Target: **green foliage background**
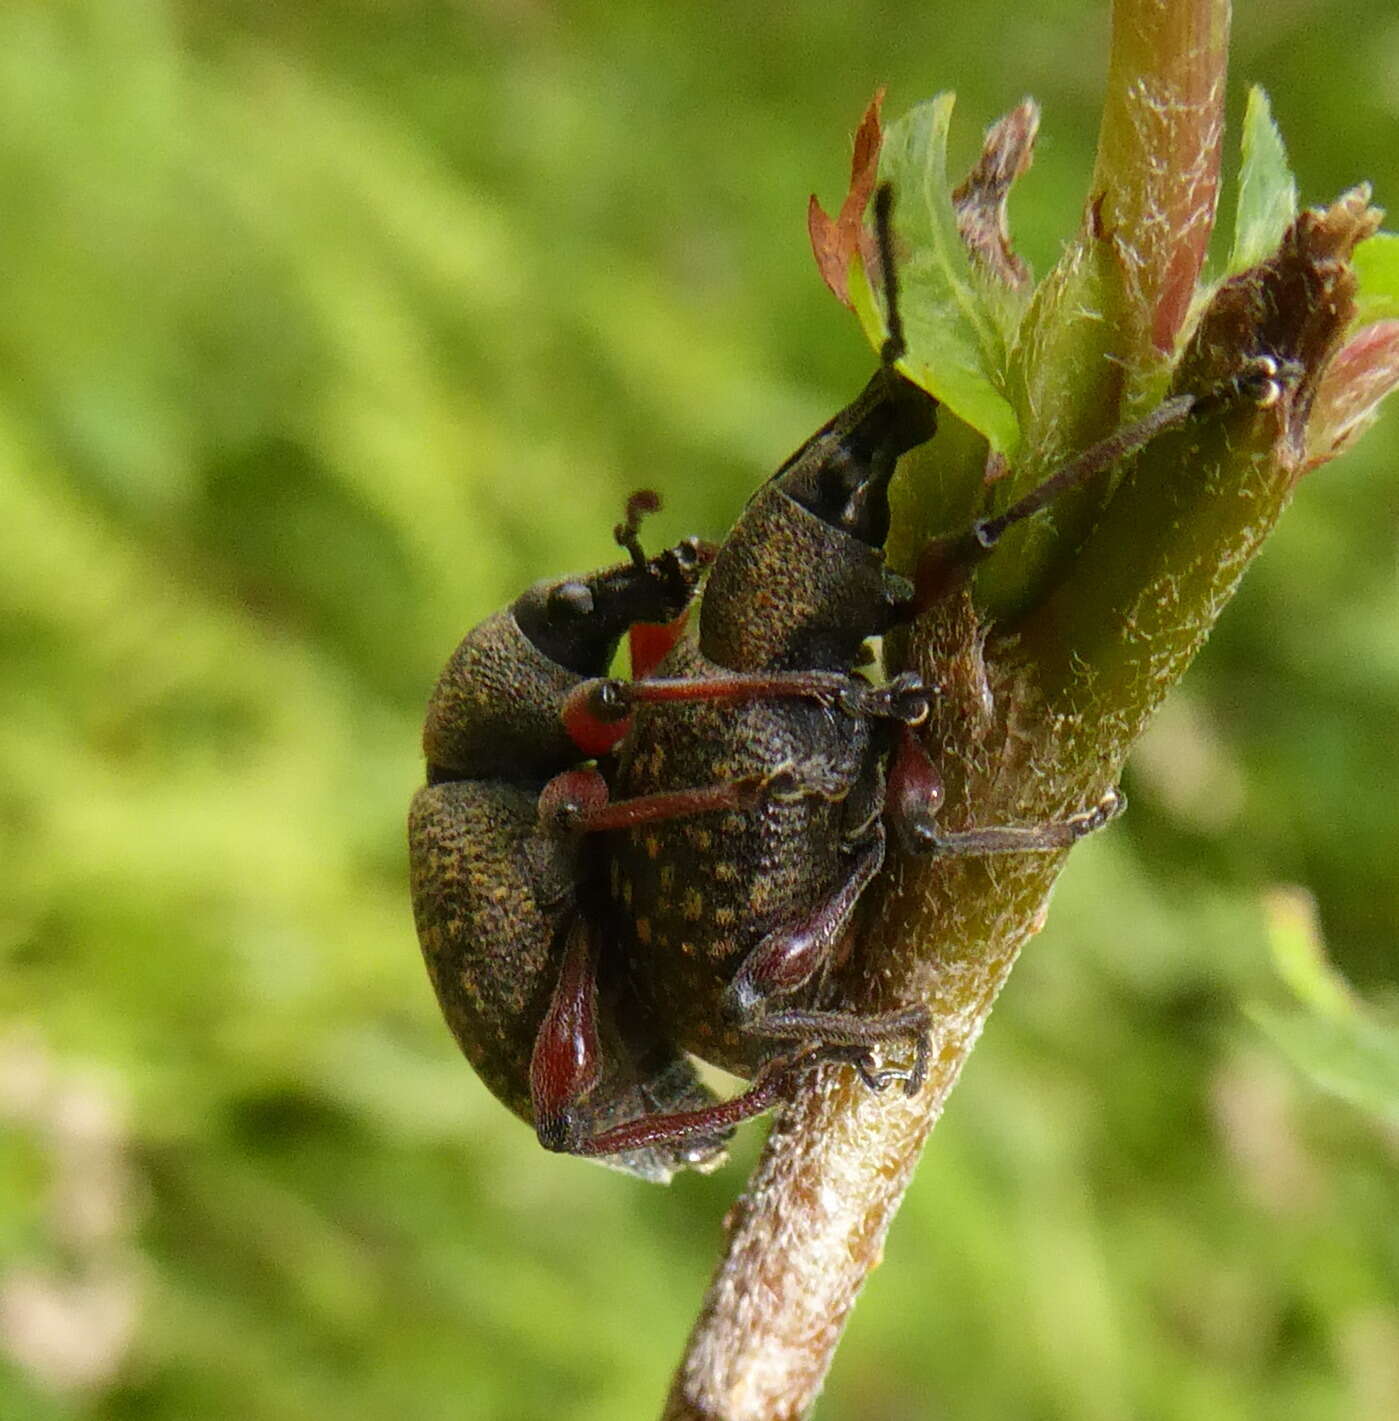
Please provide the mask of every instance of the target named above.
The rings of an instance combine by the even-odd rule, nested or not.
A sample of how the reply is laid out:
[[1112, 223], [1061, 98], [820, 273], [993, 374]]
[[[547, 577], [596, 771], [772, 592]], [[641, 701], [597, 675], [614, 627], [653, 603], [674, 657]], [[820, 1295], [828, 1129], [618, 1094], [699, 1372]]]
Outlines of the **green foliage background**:
[[[1039, 157], [1015, 202], [1021, 247], [1042, 273], [1074, 226], [1090, 163], [1107, 44], [1104, 3], [667, 5], [499, 0], [240, 3], [14, 0], [0, 9], [0, 650], [0, 1417], [118, 1421], [649, 1417], [657, 1408], [755, 1142], [752, 1128], [727, 1172], [660, 1190], [540, 1151], [456, 1057], [420, 970], [407, 904], [401, 818], [417, 777], [420, 707], [460, 632], [535, 577], [602, 562], [626, 491], [654, 485], [668, 501], [648, 536], [720, 535], [756, 481], [859, 386], [870, 354], [816, 278], [803, 233], [807, 192], [839, 202], [853, 124], [877, 83], [890, 84], [889, 112], [955, 86], [963, 163], [985, 123], [1030, 91], [1046, 112]], [[1313, 893], [1332, 960], [1375, 1003], [1393, 991], [1399, 926], [1398, 426], [1393, 420], [1312, 480], [1128, 775], [1133, 813], [1079, 852], [941, 1127], [835, 1367], [823, 1418], [1358, 1419], [1399, 1416], [1399, 1120], [1322, 1095], [1244, 1011], [1288, 1004], [1269, 957], [1269, 889], [1290, 882]], [[1268, 85], [1308, 202], [1367, 177], [1398, 208], [1399, 24], [1387, 4], [1301, 0], [1240, 15], [1232, 119], [1246, 78]], [[36, 1296], [59, 1317], [33, 1350]]]

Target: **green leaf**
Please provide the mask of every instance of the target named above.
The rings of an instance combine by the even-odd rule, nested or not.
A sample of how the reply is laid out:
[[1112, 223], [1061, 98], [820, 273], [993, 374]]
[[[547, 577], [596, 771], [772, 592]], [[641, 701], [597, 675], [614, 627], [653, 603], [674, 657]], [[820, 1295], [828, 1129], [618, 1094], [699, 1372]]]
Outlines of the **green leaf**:
[[[947, 174], [946, 136], [955, 99], [949, 92], [917, 107], [887, 129], [881, 151], [880, 178], [893, 184], [896, 199], [895, 224], [900, 242], [900, 306], [909, 348], [898, 368], [985, 436], [996, 451], [1010, 456], [1020, 441], [1015, 412], [1003, 392], [1007, 351], [998, 313], [975, 276], [959, 234]], [[857, 262], [851, 272], [850, 295], [867, 335], [877, 350], [886, 329], [863, 270]]]
[[1348, 983], [1329, 961], [1323, 940], [1315, 900], [1305, 889], [1281, 886], [1268, 891], [1263, 900], [1269, 946], [1275, 970], [1299, 1003], [1317, 1015], [1339, 1020], [1350, 1016], [1358, 1009], [1359, 1003]]
[[1399, 1125], [1399, 1026], [1358, 1014], [1342, 1021], [1300, 1009], [1284, 1010], [1256, 1005], [1247, 1008], [1247, 1016], [1266, 1034], [1281, 1053], [1319, 1088], [1393, 1125]]
[[[1007, 390], [1018, 415], [1023, 438], [1022, 453], [1011, 475], [995, 488], [997, 511], [1041, 482], [1076, 453], [1112, 433], [1121, 421], [1122, 365], [1119, 359], [1122, 319], [1120, 258], [1090, 216], [1054, 267], [1036, 289], [1010, 357]], [[1032, 599], [1060, 557], [1080, 545], [1106, 494], [1107, 476], [1059, 497], [1051, 514], [1011, 527], [991, 560], [977, 573], [978, 602], [996, 617], [1012, 616]]]
[[1358, 244], [1352, 255], [1351, 264], [1358, 281], [1355, 326], [1362, 326], [1379, 320], [1399, 317], [1399, 235], [1382, 232]]
[[1302, 889], [1280, 888], [1268, 893], [1264, 905], [1269, 943], [1276, 971], [1299, 1005], [1285, 1009], [1254, 1003], [1245, 1012], [1286, 1058], [1319, 1088], [1392, 1123], [1399, 1123], [1399, 1022], [1385, 1019], [1361, 1000], [1327, 957], [1313, 898]]
[[1255, 85], [1250, 91], [1245, 114], [1234, 239], [1228, 266], [1229, 275], [1248, 269], [1272, 255], [1297, 212], [1297, 190], [1280, 133], [1274, 121], [1266, 91]]

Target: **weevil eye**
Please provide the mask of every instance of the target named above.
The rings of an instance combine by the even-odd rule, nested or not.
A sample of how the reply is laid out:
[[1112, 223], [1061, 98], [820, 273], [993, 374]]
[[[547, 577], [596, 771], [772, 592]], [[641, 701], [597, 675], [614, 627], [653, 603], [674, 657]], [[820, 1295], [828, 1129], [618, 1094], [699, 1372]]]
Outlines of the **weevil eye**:
[[594, 598], [591, 589], [582, 581], [566, 581], [551, 589], [548, 596], [548, 609], [551, 616], [563, 619], [579, 619], [591, 615], [594, 610]]
[[832, 508], [838, 508], [844, 505], [862, 481], [863, 472], [850, 457], [847, 450], [838, 449], [833, 452], [820, 472], [820, 495], [823, 503]]

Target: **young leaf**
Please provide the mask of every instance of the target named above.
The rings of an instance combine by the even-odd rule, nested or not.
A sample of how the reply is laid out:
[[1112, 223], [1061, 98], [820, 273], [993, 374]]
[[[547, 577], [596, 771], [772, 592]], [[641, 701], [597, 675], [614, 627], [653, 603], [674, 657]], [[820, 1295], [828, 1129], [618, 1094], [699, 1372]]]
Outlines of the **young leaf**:
[[1352, 264], [1358, 283], [1356, 302], [1356, 325], [1362, 325], [1380, 320], [1399, 317], [1399, 234], [1380, 232], [1358, 246], [1352, 256]]
[[1248, 97], [1242, 137], [1242, 159], [1233, 245], [1227, 268], [1230, 276], [1260, 263], [1272, 255], [1298, 211], [1297, 187], [1289, 166], [1285, 147], [1272, 115], [1266, 92], [1259, 86], [1253, 86]]
[[1015, 251], [1009, 231], [1008, 200], [1014, 184], [1031, 167], [1040, 114], [1035, 101], [1027, 99], [987, 129], [979, 159], [951, 196], [959, 235], [970, 258], [971, 269], [1007, 349], [1013, 346], [1033, 288], [1029, 269]]
[[1383, 399], [1399, 387], [1399, 319], [1375, 321], [1358, 329], [1329, 363], [1319, 385], [1307, 422], [1307, 469], [1315, 468], [1340, 454], [1374, 422]]
[[863, 116], [855, 137], [849, 187], [837, 217], [833, 219], [822, 208], [814, 194], [810, 197], [808, 211], [808, 230], [818, 268], [827, 286], [845, 306], [851, 306], [847, 283], [850, 265], [860, 246], [863, 215], [875, 185], [882, 136], [879, 116], [885, 91], [877, 90]]
[[1399, 1027], [1359, 1015], [1346, 1020], [1337, 1020], [1300, 1009], [1284, 1010], [1256, 1005], [1247, 1008], [1247, 1016], [1266, 1034], [1281, 1053], [1317, 1087], [1393, 1125], [1399, 1125]]
[[[1118, 250], [1102, 231], [1097, 203], [1086, 212], [1081, 231], [1035, 291], [1010, 357], [1007, 392], [1016, 410], [1023, 435], [1023, 451], [1012, 476], [996, 492], [998, 509], [1039, 483], [1072, 456], [1113, 432], [1120, 422], [1125, 374], [1116, 343], [1122, 322], [1122, 283]], [[1005, 616], [1038, 588], [1042, 575], [1061, 553], [1078, 545], [1102, 502], [1112, 471], [1057, 500], [1052, 517], [1031, 520], [1010, 530], [995, 557], [978, 575], [978, 601], [996, 615]]]
[[960, 234], [976, 268], [1008, 289], [1021, 290], [1030, 284], [1029, 270], [1013, 249], [1008, 226], [1007, 203], [1012, 186], [1031, 166], [1040, 117], [1037, 103], [1028, 98], [988, 129], [979, 161], [951, 196]]
[[1320, 1016], [1342, 1019], [1356, 1012], [1358, 1002], [1348, 983], [1330, 962], [1322, 937], [1316, 902], [1306, 890], [1294, 887], [1277, 887], [1265, 895], [1264, 904], [1268, 941], [1275, 970], [1298, 1002]]

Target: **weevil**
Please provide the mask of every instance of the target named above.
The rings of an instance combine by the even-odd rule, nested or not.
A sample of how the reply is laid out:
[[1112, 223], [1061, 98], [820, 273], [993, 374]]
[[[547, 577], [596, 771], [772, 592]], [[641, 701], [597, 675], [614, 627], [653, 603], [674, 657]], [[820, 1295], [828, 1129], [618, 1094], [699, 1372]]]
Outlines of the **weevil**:
[[[607, 672], [623, 635], [643, 625], [668, 642], [686, 611], [713, 548], [691, 538], [647, 560], [637, 540], [637, 522], [657, 501], [637, 494], [616, 534], [630, 561], [592, 574], [538, 584], [468, 633], [447, 663], [430, 700], [423, 737], [428, 783], [414, 797], [408, 825], [414, 916], [428, 972], [447, 1022], [463, 1052], [492, 1092], [555, 1149], [638, 1115], [692, 1111], [714, 1103], [688, 1061], [658, 1031], [610, 960], [596, 960], [594, 938], [583, 928], [590, 860], [596, 844], [581, 833], [655, 807], [610, 805], [597, 772], [580, 767], [585, 757], [564, 732], [559, 710], [570, 692], [587, 679]], [[722, 1162], [725, 1130], [718, 1128], [668, 1143], [616, 1153], [606, 1162], [650, 1180], [667, 1181], [680, 1167], [711, 1168]], [[580, 1031], [589, 1041], [586, 1062], [569, 1055]], [[561, 1022], [551, 1006], [557, 997], [573, 1015]], [[661, 802], [667, 813], [685, 808], [672, 797]]]
[[[1126, 804], [1116, 789], [1059, 822], [946, 831], [937, 823], [943, 785], [935, 760], [917, 734], [935, 690], [908, 673], [878, 687], [858, 673], [867, 642], [961, 585], [1007, 530], [1217, 398], [1181, 396], [1091, 448], [1007, 509], [925, 549], [917, 589], [887, 569], [882, 549], [889, 529], [888, 485], [898, 460], [935, 433], [937, 401], [894, 368], [904, 351], [890, 230], [891, 193], [886, 185], [877, 195], [875, 214], [889, 333], [876, 374], [855, 401], [807, 441], [755, 494], [716, 555], [701, 604], [698, 640], [679, 642], [652, 678], [579, 686], [565, 709], [569, 723], [625, 726], [614, 788], [624, 797], [717, 787], [761, 776], [774, 792], [743, 810], [681, 821], [659, 818], [608, 835], [610, 914], [594, 926], [625, 943], [629, 979], [677, 1046], [759, 1083], [737, 1102], [750, 1113], [779, 1099], [802, 1079], [797, 1071], [774, 1072], [773, 1063], [832, 1055], [847, 1059], [873, 1091], [900, 1080], [910, 1096], [922, 1087], [930, 1050], [930, 1018], [921, 1003], [877, 1015], [854, 1010], [827, 992], [831, 971], [843, 960], [857, 904], [885, 861], [891, 832], [904, 853], [972, 855], [1058, 851], [1108, 823]], [[694, 1120], [658, 1114], [612, 1128], [589, 1143], [593, 1150], [633, 1148], [683, 1136]], [[1276, 398], [1276, 364], [1262, 356], [1251, 374], [1221, 395]], [[906, 1042], [908, 1061], [892, 1068], [875, 1058]]]
[[[903, 352], [887, 185], [878, 191], [875, 214], [889, 334], [878, 370], [856, 400], [807, 441], [755, 495], [713, 560], [696, 642], [679, 641], [653, 674], [628, 683], [599, 677], [626, 625], [645, 616], [636, 591], [580, 633], [527, 614], [520, 696], [495, 679], [522, 642], [501, 659], [489, 621], [466, 639], [437, 688], [426, 734], [430, 783], [414, 803], [414, 896], [423, 948], [446, 1016], [483, 1080], [535, 1127], [546, 1148], [602, 1157], [651, 1179], [716, 1162], [731, 1125], [791, 1096], [812, 1059], [847, 1059], [873, 1091], [900, 1080], [910, 1096], [921, 1088], [929, 1055], [929, 1016], [921, 1005], [873, 1016], [826, 995], [860, 898], [885, 861], [890, 828], [908, 853], [981, 854], [1058, 850], [1107, 823], [1124, 805], [1116, 791], [1058, 823], [941, 830], [941, 775], [917, 734], [935, 690], [908, 673], [876, 686], [859, 674], [867, 642], [963, 582], [1005, 532], [1205, 403], [1184, 395], [1089, 450], [1009, 508], [924, 551], [917, 589], [884, 565], [889, 481], [900, 458], [935, 434], [937, 401], [895, 369]], [[716, 1103], [690, 1072], [685, 1050], [754, 1080], [735, 1099]], [[599, 603], [588, 583], [575, 580], [531, 592], [515, 606], [577, 602], [594, 619]], [[1248, 390], [1260, 403], [1276, 396], [1275, 365], [1263, 358]], [[880, 1066], [874, 1052], [905, 1040], [912, 1051], [906, 1066]], [[633, 528], [631, 580], [656, 571], [638, 552]], [[670, 610], [684, 606], [695, 588], [691, 575]]]

